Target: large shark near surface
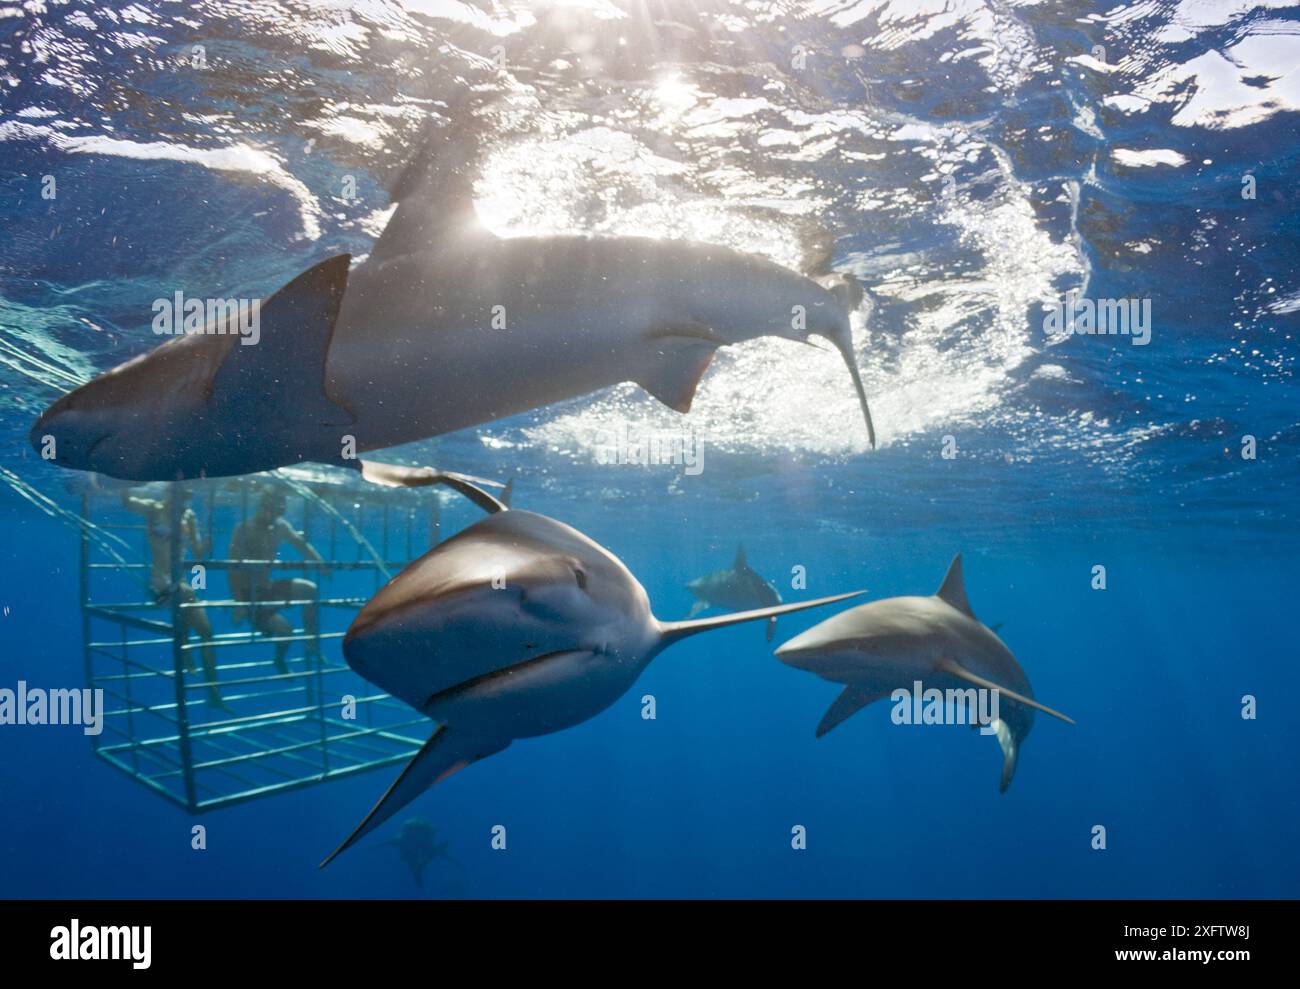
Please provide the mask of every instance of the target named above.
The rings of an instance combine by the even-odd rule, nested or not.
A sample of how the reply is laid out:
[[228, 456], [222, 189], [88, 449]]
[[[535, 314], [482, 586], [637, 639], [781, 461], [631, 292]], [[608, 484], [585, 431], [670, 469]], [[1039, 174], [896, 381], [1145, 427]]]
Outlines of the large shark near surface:
[[912, 691], [916, 682], [938, 690], [980, 688], [999, 691], [999, 718], [991, 724], [1004, 756], [1000, 792], [1008, 788], [1017, 767], [1019, 750], [1032, 725], [1035, 709], [1072, 724], [1074, 720], [1036, 701], [1027, 676], [1011, 652], [995, 634], [975, 617], [964, 588], [960, 553], [952, 561], [942, 584], [934, 596], [902, 596], [866, 603], [837, 614], [779, 646], [775, 654], [785, 663], [845, 686], [816, 729], [819, 738], [860, 709], [899, 690]]
[[[875, 434], [853, 349], [849, 313], [861, 290], [844, 277], [830, 287], [763, 258], [708, 244], [627, 236], [495, 236], [476, 219], [470, 183], [461, 175], [431, 186], [428, 163], [419, 156], [391, 191], [398, 206], [367, 260], [353, 269], [346, 253], [315, 264], [260, 304], [256, 343], [216, 319], [96, 377], [51, 404], [30, 429], [33, 447], [61, 466], [139, 481], [239, 475], [309, 460], [365, 468], [355, 454], [428, 438], [633, 381], [674, 410], [688, 411], [698, 383], [718, 348], [768, 335], [805, 342], [814, 334], [830, 339], [847, 363], [874, 448]], [[406, 474], [388, 470], [388, 483], [405, 483]]]
[[[690, 619], [710, 608], [741, 610], [780, 604], [781, 598], [775, 587], [749, 567], [743, 544], [738, 546], [732, 566], [728, 569], [713, 572], [691, 581], [686, 587], [697, 598], [686, 618]], [[767, 624], [766, 635], [768, 642], [774, 638], [776, 619], [772, 617]]]
[[440, 723], [427, 742], [357, 828], [324, 862], [323, 866], [427, 789], [465, 766], [505, 749], [515, 740], [557, 732], [592, 718], [622, 697], [653, 658], [673, 643], [699, 632], [834, 603], [861, 593], [857, 592], [694, 621], [661, 622], [652, 613], [645, 589], [619, 559], [576, 529], [545, 515], [501, 507], [446, 541], [406, 567], [362, 608], [343, 639], [346, 663], [362, 677]]

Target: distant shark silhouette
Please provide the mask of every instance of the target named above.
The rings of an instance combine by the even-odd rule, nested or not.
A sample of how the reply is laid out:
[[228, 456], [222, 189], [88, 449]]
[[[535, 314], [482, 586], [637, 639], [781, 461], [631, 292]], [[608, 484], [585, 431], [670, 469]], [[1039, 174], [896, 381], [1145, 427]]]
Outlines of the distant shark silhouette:
[[456, 865], [460, 865], [448, 852], [448, 843], [437, 841], [435, 829], [427, 820], [417, 817], [404, 821], [398, 836], [387, 840], [384, 844], [397, 848], [403, 862], [409, 870], [417, 886], [423, 887], [423, 874], [428, 865], [438, 858], [444, 858]]
[[[781, 603], [781, 598], [775, 587], [748, 566], [743, 545], [738, 545], [732, 568], [713, 572], [691, 581], [686, 587], [697, 598], [686, 618], [691, 619], [706, 610], [712, 608], [739, 610], [763, 607]], [[770, 618], [767, 625], [766, 635], [768, 642], [774, 638], [776, 619]]]
[[52, 403], [36, 421], [29, 437], [38, 452], [51, 447], [56, 464], [131, 480], [168, 480], [245, 474], [312, 460], [357, 468], [369, 479], [388, 484], [429, 483], [407, 469], [374, 465], [344, 453], [372, 451], [471, 427], [633, 380], [672, 409], [685, 412], [717, 348], [769, 335], [800, 341], [817, 334], [833, 342], [848, 366], [874, 448], [874, 430], [853, 349], [848, 311], [861, 291], [842, 275], [832, 288], [762, 258], [707, 244], [626, 236], [495, 237], [478, 222], [465, 174], [429, 178], [433, 141], [393, 186], [397, 209], [366, 262], [349, 272], [350, 255], [327, 258], [288, 283], [260, 306], [259, 338], [255, 346], [209, 322], [202, 333], [178, 336], [88, 382]]
[[784, 663], [846, 686], [817, 726], [816, 735], [821, 737], [860, 709], [900, 688], [911, 691], [916, 680], [928, 689], [979, 687], [999, 690], [999, 719], [992, 724], [1005, 757], [999, 791], [1005, 791], [1016, 771], [1019, 749], [1032, 725], [1034, 708], [1074, 725], [1072, 719], [1035, 701], [1027, 675], [1002, 641], [973, 615], [964, 587], [960, 553], [953, 560], [939, 591], [931, 597], [906, 596], [865, 603], [837, 614], [781, 645], [775, 653]]
[[861, 592], [692, 621], [662, 622], [653, 616], [645, 589], [618, 558], [580, 532], [550, 517], [499, 505], [496, 510], [407, 566], [363, 607], [346, 634], [342, 647], [349, 666], [363, 677], [441, 724], [353, 833], [320, 865], [324, 865], [434, 784], [470, 764], [507, 748], [513, 740], [553, 733], [588, 720], [622, 697], [653, 658], [672, 644], [695, 633], [838, 602]]

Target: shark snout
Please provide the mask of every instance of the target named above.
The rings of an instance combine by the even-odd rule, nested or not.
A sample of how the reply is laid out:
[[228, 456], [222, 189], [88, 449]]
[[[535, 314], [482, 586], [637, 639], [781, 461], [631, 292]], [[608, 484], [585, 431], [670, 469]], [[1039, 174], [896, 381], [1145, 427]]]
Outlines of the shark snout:
[[75, 469], [90, 469], [93, 465], [93, 456], [97, 448], [113, 434], [110, 428], [97, 416], [80, 408], [73, 393], [59, 399], [37, 418], [29, 433], [29, 440], [33, 448], [41, 457]]
[[784, 643], [775, 650], [774, 655], [781, 658], [793, 657], [798, 654], [815, 651], [821, 648], [823, 644], [820, 636], [814, 635], [816, 628], [801, 633]]

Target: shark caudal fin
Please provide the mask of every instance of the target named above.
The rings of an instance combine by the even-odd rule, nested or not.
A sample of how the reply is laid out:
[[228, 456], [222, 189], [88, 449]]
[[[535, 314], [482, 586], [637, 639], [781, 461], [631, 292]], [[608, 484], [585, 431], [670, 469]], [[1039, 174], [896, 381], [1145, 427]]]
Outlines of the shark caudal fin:
[[[290, 282], [258, 306], [256, 346], [244, 346], [250, 336], [233, 341], [208, 383], [207, 400], [215, 409], [228, 409], [243, 422], [257, 424], [256, 435], [289, 439], [303, 432], [302, 424], [348, 427], [354, 420], [352, 413], [329, 397], [325, 384], [326, 365], [338, 315], [347, 284], [351, 255], [341, 254], [318, 263]], [[310, 459], [314, 452], [304, 451], [299, 460]], [[292, 457], [295, 451], [286, 451], [285, 456]]]
[[1010, 727], [1000, 718], [991, 723], [1004, 756], [1004, 761], [1000, 779], [999, 793], [1005, 792], [1013, 778], [1018, 764], [1018, 744], [1011, 731]]
[[357, 827], [318, 867], [323, 868], [343, 851], [386, 821], [426, 790], [472, 763], [509, 747], [510, 740], [500, 741], [458, 735], [445, 725], [440, 725], [426, 743], [405, 767], [394, 782]]
[[513, 480], [505, 485], [502, 499], [498, 499], [478, 485], [502, 487], [501, 483], [454, 472], [441, 471], [428, 467], [414, 467], [357, 459], [344, 462], [361, 472], [364, 479], [377, 485], [400, 487], [419, 487], [437, 485], [449, 486], [489, 514], [505, 510], [509, 507], [509, 498]]
[[865, 589], [821, 598], [810, 601], [787, 604], [735, 613], [711, 618], [657, 623], [665, 645], [700, 632], [746, 622], [774, 618], [780, 615], [791, 613], [838, 602], [865, 594]]

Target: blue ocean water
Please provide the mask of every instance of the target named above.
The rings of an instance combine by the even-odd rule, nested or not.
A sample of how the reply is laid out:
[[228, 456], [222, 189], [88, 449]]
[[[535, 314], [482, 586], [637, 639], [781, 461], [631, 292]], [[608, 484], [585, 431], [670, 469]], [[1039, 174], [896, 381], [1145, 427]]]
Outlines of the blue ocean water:
[[[96, 758], [79, 728], [0, 725], [0, 896], [377, 897], [1289, 897], [1297, 895], [1297, 654], [1291, 633], [1296, 546], [1300, 17], [1283, 4], [1181, 3], [824, 2], [769, 4], [38, 4], [0, 10], [0, 419], [6, 429], [0, 685], [80, 686], [84, 678], [77, 531], [46, 501], [75, 513], [84, 479], [39, 460], [26, 441], [32, 418], [63, 390], [153, 345], [148, 302], [178, 290], [263, 297], [316, 261], [344, 250], [364, 256], [388, 217], [384, 187], [408, 160], [429, 114], [450, 115], [477, 170], [476, 209], [496, 232], [629, 232], [727, 243], [795, 266], [826, 236], [834, 269], [855, 273], [869, 294], [854, 323], [880, 443], [870, 451], [838, 356], [768, 339], [721, 351], [685, 418], [628, 385], [401, 450], [408, 459], [515, 481], [515, 504], [570, 522], [625, 560], [665, 620], [688, 612], [687, 580], [729, 564], [738, 543], [788, 600], [866, 587], [870, 598], [932, 593], [959, 551], [974, 613], [1000, 630], [1042, 699], [1078, 724], [1038, 717], [1008, 792], [998, 794], [999, 748], [963, 727], [897, 727], [878, 703], [818, 740], [813, 731], [839, 688], [777, 662], [758, 624], [698, 636], [664, 652], [615, 706], [575, 729], [517, 743], [445, 781], [410, 806], [450, 847], [417, 887], [382, 831], [316, 870], [391, 781], [394, 767], [192, 816]], [[1084, 298], [1150, 300], [1151, 340], [1045, 333], [1043, 306], [1074, 290]], [[704, 470], [597, 462], [601, 438], [625, 426], [700, 438]], [[320, 580], [331, 594], [369, 593], [368, 579], [341, 572]], [[826, 609], [780, 619], [775, 645], [832, 613]], [[472, 523], [475, 511], [447, 500], [442, 534]], [[324, 629], [342, 632], [352, 615], [328, 610]], [[207, 850], [191, 849], [193, 824], [207, 827]]]

